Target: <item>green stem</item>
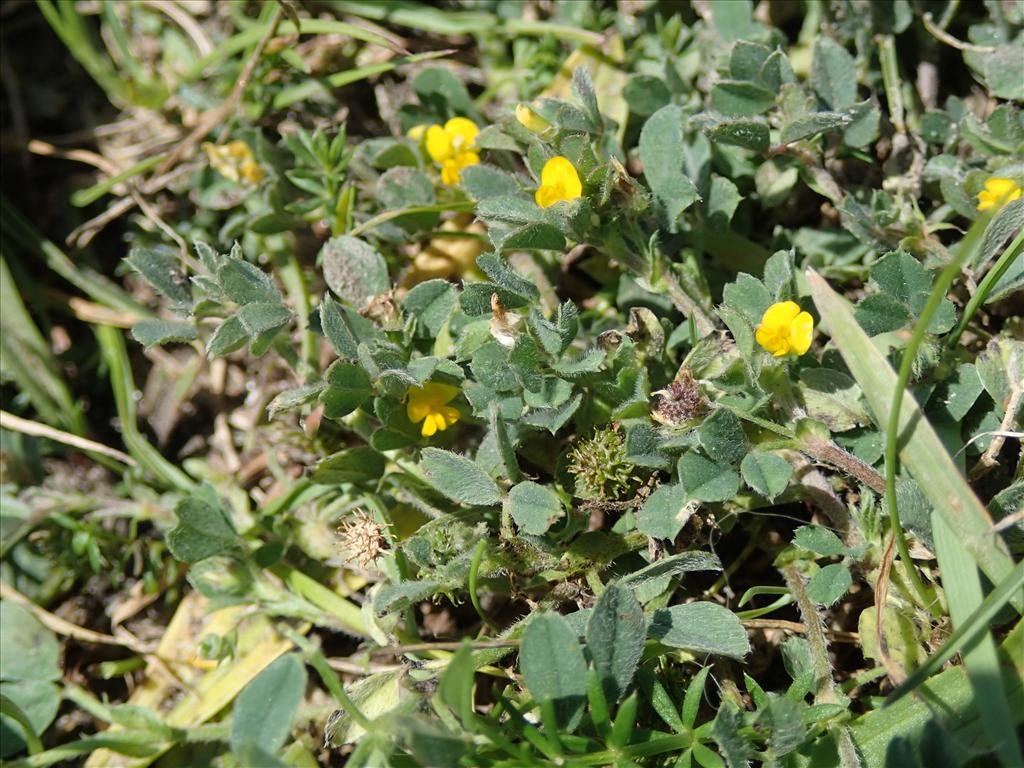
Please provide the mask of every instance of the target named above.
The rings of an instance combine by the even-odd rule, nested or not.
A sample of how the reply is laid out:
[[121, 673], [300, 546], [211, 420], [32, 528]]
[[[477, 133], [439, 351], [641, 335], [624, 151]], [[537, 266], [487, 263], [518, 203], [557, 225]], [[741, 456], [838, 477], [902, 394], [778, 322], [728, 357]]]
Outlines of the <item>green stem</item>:
[[1015, 261], [1024, 242], [1024, 229], [1016, 237], [986, 275], [966, 305], [959, 323], [946, 340], [946, 348], [949, 352], [955, 347], [962, 334], [975, 314], [988, 297], [995, 285]]
[[965, 257], [972, 251], [968, 248], [960, 248], [939, 276], [915, 325], [910, 341], [903, 353], [895, 387], [886, 432], [885, 459], [885, 491], [889, 509], [890, 523], [904, 570], [911, 586], [922, 603], [934, 616], [938, 617], [935, 595], [929, 595], [911, 559], [902, 524], [899, 517], [896, 490], [896, 465], [898, 458], [899, 417], [904, 393], [907, 388], [916, 354], [928, 330], [929, 325], [956, 276], [960, 274]]
[[141, 467], [150, 471], [160, 481], [181, 491], [190, 492], [196, 484], [183, 471], [163, 457], [155, 447], [139, 432], [136, 412], [135, 385], [123, 337], [119, 329], [110, 326], [100, 325], [94, 328], [103, 358], [109, 369], [110, 380], [125, 446]]
[[495, 631], [500, 631], [500, 627], [497, 626], [483, 610], [478, 599], [477, 591], [479, 571], [486, 548], [488, 543], [486, 539], [482, 539], [478, 544], [474, 553], [468, 578], [468, 588], [471, 602], [474, 609], [485, 625]]

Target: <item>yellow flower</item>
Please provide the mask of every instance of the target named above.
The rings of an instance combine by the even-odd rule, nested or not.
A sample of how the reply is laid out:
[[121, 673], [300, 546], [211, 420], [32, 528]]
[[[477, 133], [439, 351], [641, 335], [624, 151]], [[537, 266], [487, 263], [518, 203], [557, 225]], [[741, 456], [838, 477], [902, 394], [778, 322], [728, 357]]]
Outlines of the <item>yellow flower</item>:
[[529, 106], [525, 104], [520, 104], [516, 107], [515, 114], [516, 120], [524, 127], [528, 130], [534, 133], [541, 133], [549, 127], [550, 123]]
[[763, 348], [778, 358], [791, 353], [802, 355], [809, 349], [813, 333], [813, 318], [808, 312], [800, 310], [799, 305], [791, 301], [773, 304], [766, 310], [756, 331], [756, 340]]
[[985, 182], [983, 190], [977, 195], [978, 199], [977, 211], [984, 211], [992, 209], [998, 210], [1008, 203], [1021, 197], [1022, 193], [1021, 186], [1011, 179], [1000, 177], [992, 177]]
[[234, 140], [225, 145], [217, 145], [207, 142], [202, 145], [212, 167], [223, 176], [237, 183], [245, 182], [251, 184], [256, 184], [264, 178], [266, 172], [256, 161], [249, 146], [243, 140]]
[[469, 119], [462, 117], [456, 117], [447, 121], [444, 126], [433, 125], [426, 129], [426, 150], [432, 160], [440, 166], [443, 183], [450, 186], [458, 184], [462, 169], [480, 162], [479, 154], [474, 150], [476, 136], [480, 133], [476, 125]]
[[582, 195], [582, 185], [576, 170], [568, 159], [562, 156], [557, 156], [548, 160], [543, 167], [541, 175], [541, 184], [535, 194], [536, 203], [543, 208], [547, 208], [558, 202], [575, 200]]
[[460, 390], [456, 387], [440, 383], [428, 382], [422, 386], [410, 389], [407, 404], [407, 416], [412, 423], [423, 422], [421, 434], [428, 437], [439, 431], [443, 431], [458, 421], [459, 411], [447, 404], [457, 396]]

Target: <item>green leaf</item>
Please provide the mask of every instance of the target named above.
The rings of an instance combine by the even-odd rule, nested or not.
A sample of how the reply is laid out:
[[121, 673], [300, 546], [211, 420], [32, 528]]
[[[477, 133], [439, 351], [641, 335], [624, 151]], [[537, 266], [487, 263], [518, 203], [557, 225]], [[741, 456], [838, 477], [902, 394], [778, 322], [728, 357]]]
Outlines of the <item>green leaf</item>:
[[318, 400], [326, 385], [321, 381], [316, 383], [286, 390], [277, 395], [267, 406], [268, 417], [272, 418], [279, 412], [295, 409]]
[[953, 421], [958, 422], [962, 421], [983, 391], [984, 387], [976, 366], [970, 363], [962, 363], [950, 377], [943, 381], [935, 391], [932, 400], [938, 407], [939, 411]]
[[579, 102], [595, 128], [601, 128], [603, 121], [599, 109], [597, 96], [594, 84], [590, 74], [586, 66], [578, 66], [573, 70], [572, 83], [572, 93]]
[[759, 115], [766, 111], [774, 105], [776, 96], [774, 92], [757, 83], [732, 80], [721, 80], [712, 87], [711, 96], [711, 102], [712, 108], [726, 115], [741, 117], [749, 117]]
[[851, 107], [848, 112], [851, 117], [851, 121], [844, 131], [843, 138], [845, 145], [854, 148], [863, 148], [874, 142], [878, 138], [881, 113], [874, 100], [866, 100]]
[[207, 354], [213, 359], [230, 353], [240, 348], [249, 340], [249, 336], [239, 318], [235, 315], [226, 319], [217, 329], [207, 342]]
[[687, 649], [693, 652], [721, 655], [741, 660], [750, 650], [746, 632], [737, 616], [718, 604], [707, 602], [694, 602], [655, 611], [651, 617], [648, 629], [648, 636], [670, 647]]
[[658, 560], [621, 578], [618, 583], [623, 586], [628, 586], [634, 590], [660, 579], [694, 571], [714, 571], [721, 570], [721, 563], [715, 555], [701, 551], [687, 551]]
[[360, 365], [344, 361], [337, 361], [329, 367], [326, 376], [326, 386], [319, 397], [324, 405], [324, 414], [327, 418], [339, 419], [357, 409], [373, 395], [373, 389], [369, 375]]
[[376, 595], [373, 605], [376, 612], [382, 614], [400, 611], [414, 604], [432, 597], [445, 584], [435, 580], [417, 580], [415, 581], [405, 581], [398, 584], [384, 586]]
[[689, 499], [707, 502], [720, 502], [732, 499], [739, 490], [739, 475], [727, 464], [715, 462], [691, 451], [684, 454], [678, 461], [677, 470], [679, 481]]
[[764, 313], [772, 303], [772, 297], [762, 281], [745, 273], [740, 273], [734, 282], [726, 284], [723, 290], [723, 299], [724, 303], [737, 311], [755, 326], [759, 323]]
[[725, 408], [719, 408], [701, 424], [697, 432], [702, 446], [711, 458], [723, 463], [729, 463], [739, 460], [747, 453], [747, 440], [741, 424], [737, 416]]
[[676, 537], [694, 511], [692, 507], [688, 506], [689, 499], [685, 490], [681, 484], [661, 485], [647, 498], [637, 515], [637, 526], [640, 531], [654, 538], [672, 540]]
[[[940, 440], [908, 391], [904, 392], [900, 415], [900, 458], [933, 506], [943, 517], [991, 580], [997, 584], [1010, 573], [1014, 563], [992, 531], [991, 521], [982, 505], [965, 481]], [[878, 422], [886, 424], [897, 377], [887, 361], [857, 324], [847, 306], [818, 274], [809, 270], [806, 276], [820, 316], [828, 318], [829, 331], [844, 360], [863, 391]], [[1017, 596], [1013, 606], [1024, 611], [1024, 600]]]
[[488, 233], [495, 248], [500, 251], [511, 250], [561, 250], [565, 247], [566, 241], [564, 236], [557, 228], [545, 222], [536, 222], [506, 230], [496, 227], [490, 227]]
[[145, 279], [149, 284], [176, 304], [183, 307], [191, 307], [192, 297], [189, 281], [180, 267], [181, 260], [171, 249], [134, 247], [125, 261]]
[[419, 326], [431, 337], [436, 337], [452, 313], [456, 302], [456, 292], [451, 283], [441, 279], [434, 279], [418, 284], [407, 293], [403, 301], [404, 309], [416, 318]]
[[798, 528], [793, 539], [793, 545], [811, 551], [823, 556], [834, 556], [846, 554], [847, 548], [835, 533], [824, 527], [815, 525], [806, 525]]
[[742, 460], [740, 469], [744, 480], [751, 488], [771, 501], [785, 490], [793, 473], [793, 468], [786, 460], [776, 454], [758, 451], [751, 451]]
[[675, 224], [682, 212], [700, 198], [695, 186], [683, 171], [683, 148], [684, 144], [683, 125], [684, 115], [682, 109], [675, 105], [667, 105], [656, 112], [644, 124], [639, 140], [639, 151], [644, 170], [644, 176], [654, 195], [663, 207], [666, 221], [671, 231], [675, 231]]
[[[0, 760], [5, 760], [28, 747], [32, 749], [33, 736], [38, 743], [38, 737], [45, 732], [58, 713], [61, 699], [57, 686], [50, 682], [39, 680], [2, 680], [0, 684], [0, 754]], [[14, 650], [9, 647], [5, 634], [4, 652], [9, 654]], [[9, 709], [17, 706], [18, 716]], [[25, 727], [31, 731], [31, 735], [25, 734]], [[9, 625], [3, 624], [5, 633]]]
[[308, 674], [298, 654], [288, 653], [276, 659], [246, 685], [238, 695], [232, 711], [230, 742], [231, 749], [235, 756], [244, 763], [252, 765], [264, 755], [273, 755], [283, 746], [291, 731], [294, 717], [305, 691]]
[[517, 195], [521, 187], [519, 180], [511, 174], [490, 165], [481, 163], [462, 169], [460, 176], [460, 186], [474, 199], [479, 201], [491, 198]]
[[357, 308], [363, 308], [370, 298], [383, 294], [389, 289], [390, 283], [386, 263], [378, 251], [363, 240], [349, 236], [339, 236], [328, 240], [321, 249], [318, 258], [322, 266], [325, 280], [333, 293]]
[[811, 137], [820, 133], [845, 127], [851, 123], [852, 119], [849, 114], [842, 112], [831, 112], [825, 111], [802, 116], [795, 119], [787, 124], [784, 128], [781, 135], [781, 143], [787, 144]]
[[290, 311], [284, 304], [271, 302], [253, 302], [241, 308], [237, 316], [250, 338], [255, 338], [262, 334], [272, 330], [280, 328], [289, 322], [292, 316]]
[[514, 486], [509, 492], [507, 506], [509, 513], [519, 529], [530, 535], [542, 535], [559, 519], [565, 515], [562, 505], [557, 495], [547, 487], [530, 481], [523, 481]]
[[341, 451], [319, 461], [310, 476], [311, 482], [326, 485], [337, 485], [345, 483], [377, 482], [384, 474], [386, 463], [384, 455], [368, 446], [358, 446]]
[[246, 261], [233, 251], [231, 256], [226, 259], [217, 270], [217, 279], [224, 293], [233, 301], [240, 305], [244, 305], [255, 302], [264, 302], [276, 304], [282, 304], [282, 297], [270, 276], [258, 267]]
[[646, 626], [642, 608], [631, 590], [620, 585], [614, 584], [608, 586], [598, 599], [587, 623], [586, 632], [586, 645], [608, 702], [618, 701], [624, 694], [633, 677], [643, 651], [646, 634]]
[[841, 46], [828, 36], [819, 36], [815, 42], [810, 75], [811, 84], [820, 99], [833, 110], [842, 110], [853, 106], [857, 99], [856, 64], [852, 56]]
[[715, 121], [704, 128], [704, 132], [710, 140], [717, 143], [735, 146], [761, 153], [767, 151], [770, 145], [770, 133], [768, 123], [762, 119], [726, 119]]
[[654, 76], [638, 74], [631, 77], [624, 88], [622, 94], [633, 113], [645, 117], [653, 114], [670, 102], [671, 95], [663, 80]]
[[438, 691], [441, 701], [447, 705], [467, 729], [472, 730], [475, 718], [473, 691], [475, 673], [474, 654], [471, 642], [466, 638], [448, 663], [441, 675]]
[[572, 732], [581, 718], [587, 685], [587, 671], [585, 659], [576, 635], [564, 617], [555, 613], [540, 613], [529, 622], [522, 636], [519, 653], [519, 664], [526, 686], [534, 700], [539, 703], [549, 700], [553, 703], [558, 726]]
[[531, 409], [523, 418], [523, 422], [530, 426], [546, 429], [554, 436], [573, 416], [584, 399], [582, 393], [577, 393], [574, 397], [557, 407], [549, 408], [539, 408]]
[[440, 67], [432, 67], [422, 70], [411, 82], [412, 87], [421, 102], [434, 114], [443, 115], [455, 114], [473, 117], [476, 111], [472, 100], [464, 84], [448, 69]]
[[420, 464], [429, 483], [447, 497], [457, 502], [479, 506], [489, 506], [501, 503], [502, 493], [490, 476], [478, 465], [466, 457], [441, 449], [428, 447], [423, 449]]
[[59, 679], [61, 675], [58, 659], [59, 655], [59, 646], [55, 636], [30, 611], [8, 599], [0, 600], [0, 624], [3, 628], [3, 651], [0, 655], [0, 679], [7, 681], [51, 681]]
[[513, 270], [505, 260], [492, 253], [483, 253], [477, 259], [477, 265], [494, 283], [508, 291], [531, 301], [539, 300], [540, 294], [534, 282], [523, 277]]
[[198, 337], [198, 332], [193, 324], [185, 322], [179, 322], [156, 320], [154, 321], [140, 321], [132, 327], [131, 334], [134, 339], [146, 347], [158, 346], [173, 342], [186, 342], [194, 340]]
[[[976, 697], [976, 705], [990, 740], [1004, 765], [1023, 765], [1019, 732], [1015, 725], [1019, 722], [1008, 701], [1005, 681], [1010, 676], [1003, 674], [995, 642], [991, 633], [983, 632], [962, 654], [968, 677]], [[976, 565], [954, 531], [938, 512], [933, 512], [932, 525], [935, 537], [936, 555], [942, 575], [942, 583], [949, 605], [949, 610], [954, 626], [958, 628], [969, 621], [973, 612], [982, 606], [983, 600], [982, 581]]]
[[847, 591], [852, 583], [852, 579], [849, 569], [841, 563], [837, 563], [825, 566], [811, 578], [807, 585], [807, 595], [814, 601], [829, 607], [837, 602]]
[[832, 432], [844, 432], [856, 427], [870, 424], [870, 418], [862, 401], [862, 394], [855, 381], [843, 372], [825, 368], [810, 368], [800, 371], [800, 385], [798, 389], [808, 416], [826, 424]]
[[868, 297], [858, 303], [855, 312], [856, 319], [867, 334], [874, 336], [900, 329], [908, 324], [910, 320], [910, 314], [900, 302], [887, 294], [879, 293]]
[[209, 557], [230, 552], [238, 545], [239, 539], [229, 519], [223, 510], [196, 496], [190, 496], [180, 501], [174, 510], [179, 522], [167, 535], [167, 544], [174, 557], [188, 563], [193, 563]]
[[1024, 79], [1019, 76], [1024, 66], [1024, 46], [1018, 43], [998, 45], [993, 52], [984, 54], [983, 65], [985, 80], [993, 97], [1017, 101], [1024, 101]]

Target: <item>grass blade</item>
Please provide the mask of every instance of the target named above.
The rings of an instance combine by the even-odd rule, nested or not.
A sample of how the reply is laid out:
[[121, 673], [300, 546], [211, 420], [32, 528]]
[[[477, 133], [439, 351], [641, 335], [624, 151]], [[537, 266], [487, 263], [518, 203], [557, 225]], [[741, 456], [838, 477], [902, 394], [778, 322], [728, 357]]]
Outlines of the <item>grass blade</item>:
[[[988, 513], [961, 475], [933, 429], [910, 394], [904, 392], [900, 416], [900, 457], [934, 508], [941, 516], [987, 576], [996, 584], [1009, 577], [1014, 565], [1002, 542], [992, 530], [992, 521]], [[888, 420], [891, 394], [896, 386], [896, 374], [859, 325], [844, 300], [814, 270], [808, 270], [807, 277], [815, 303], [821, 316], [827, 320], [830, 333], [848, 367], [863, 391], [878, 424], [883, 426]], [[1019, 612], [1024, 612], [1024, 593], [1019, 589], [1009, 600]]]
[[[976, 643], [964, 648], [963, 659], [969, 681], [975, 693], [975, 702], [985, 728], [1003, 765], [1024, 765], [1004, 687], [995, 643], [990, 633], [984, 632]], [[983, 598], [980, 577], [974, 563], [944, 519], [933, 511], [933, 529], [937, 556], [954, 626], [958, 627], [970, 619], [972, 614], [981, 604]]]

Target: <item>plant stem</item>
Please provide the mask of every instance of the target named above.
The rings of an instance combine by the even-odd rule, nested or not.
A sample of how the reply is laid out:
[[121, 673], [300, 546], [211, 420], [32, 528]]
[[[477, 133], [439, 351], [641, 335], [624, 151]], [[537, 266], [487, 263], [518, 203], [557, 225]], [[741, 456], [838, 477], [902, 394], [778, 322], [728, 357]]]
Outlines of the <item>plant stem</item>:
[[927, 332], [930, 323], [956, 276], [960, 274], [963, 262], [974, 249], [961, 247], [940, 274], [914, 327], [910, 341], [903, 353], [895, 387], [886, 432], [885, 457], [885, 492], [889, 507], [890, 523], [895, 539], [900, 560], [911, 586], [923, 605], [936, 617], [935, 596], [928, 593], [911, 559], [904, 531], [899, 517], [896, 490], [896, 465], [898, 458], [898, 443], [899, 419], [904, 393], [907, 388], [916, 354]]
[[946, 339], [946, 349], [948, 353], [955, 347], [964, 331], [975, 314], [988, 297], [995, 285], [1015, 261], [1024, 242], [1024, 229], [1016, 237], [985, 276], [975, 292], [971, 297], [965, 307], [960, 321]]
[[815, 704], [836, 703], [835, 684], [832, 675], [832, 669], [828, 656], [828, 646], [823, 627], [822, 618], [816, 606], [807, 593], [801, 576], [794, 564], [788, 564], [781, 569], [786, 582], [797, 603], [804, 624], [807, 630], [807, 638], [816, 678]]

